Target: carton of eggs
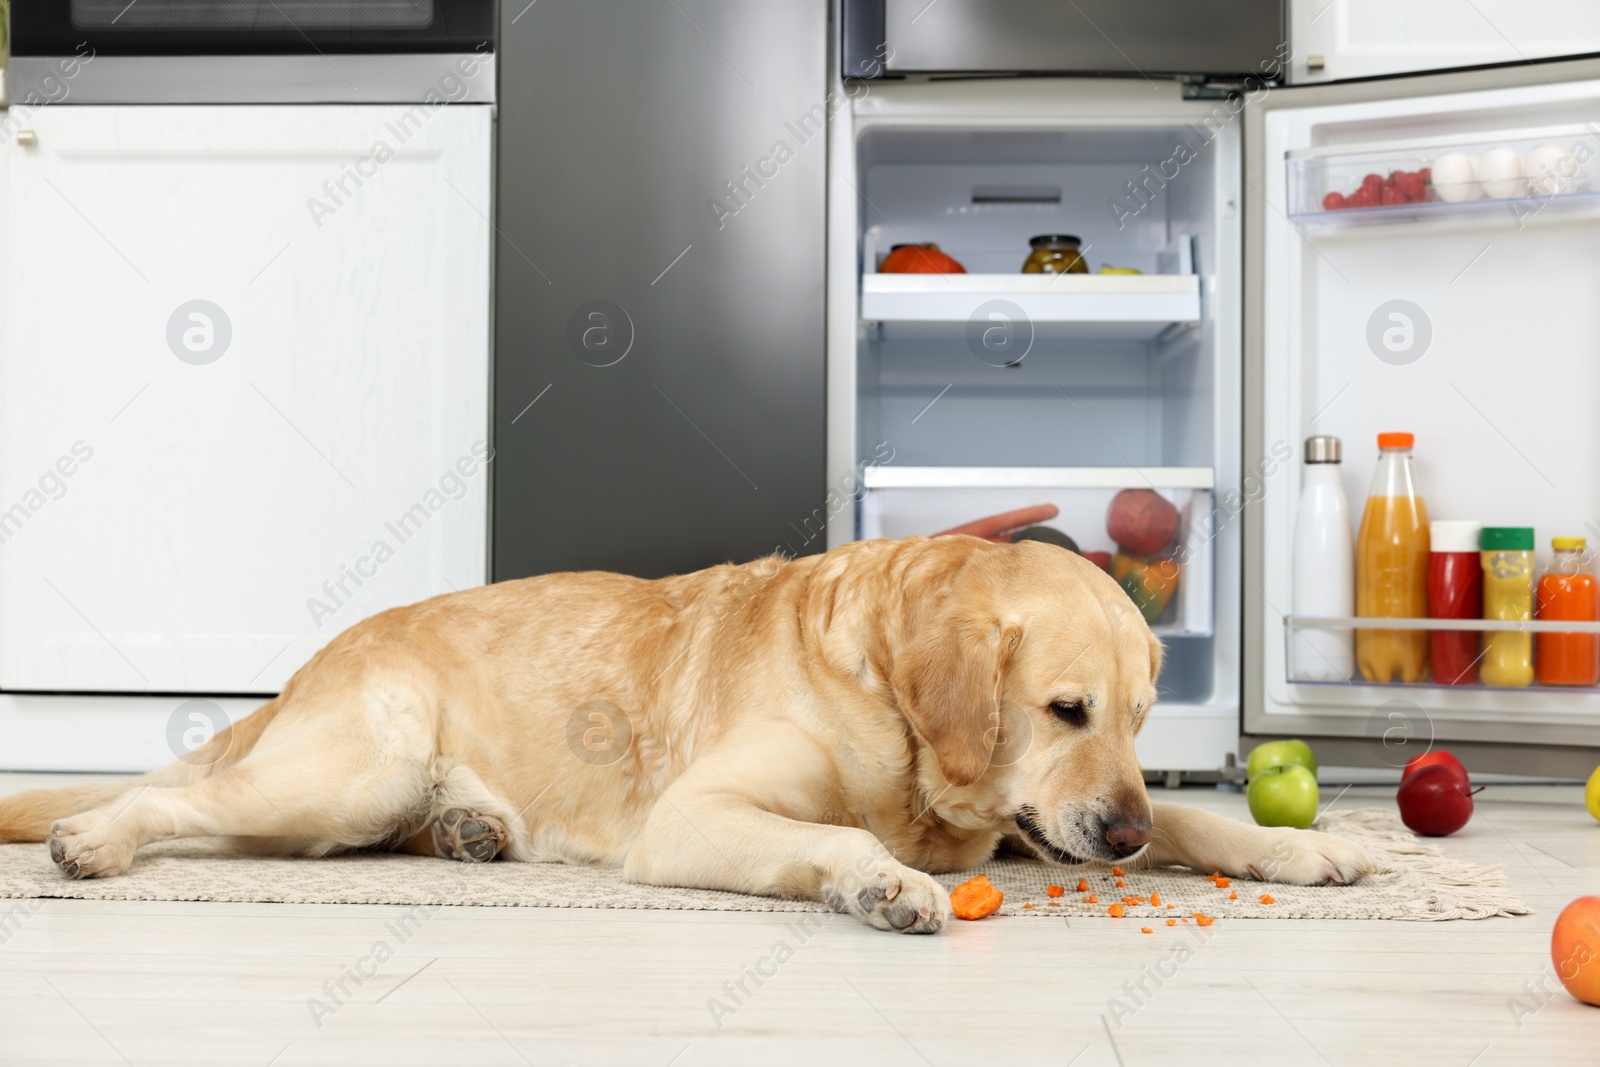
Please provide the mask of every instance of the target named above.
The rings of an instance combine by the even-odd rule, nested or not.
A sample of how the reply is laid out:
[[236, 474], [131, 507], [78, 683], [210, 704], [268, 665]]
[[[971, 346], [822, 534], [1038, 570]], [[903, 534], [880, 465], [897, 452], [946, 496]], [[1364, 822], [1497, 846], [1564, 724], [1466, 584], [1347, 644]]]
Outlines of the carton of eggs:
[[1456, 202], [1478, 199], [1484, 195], [1472, 157], [1456, 150], [1440, 154], [1433, 162], [1431, 168], [1431, 182], [1438, 198], [1443, 201]]

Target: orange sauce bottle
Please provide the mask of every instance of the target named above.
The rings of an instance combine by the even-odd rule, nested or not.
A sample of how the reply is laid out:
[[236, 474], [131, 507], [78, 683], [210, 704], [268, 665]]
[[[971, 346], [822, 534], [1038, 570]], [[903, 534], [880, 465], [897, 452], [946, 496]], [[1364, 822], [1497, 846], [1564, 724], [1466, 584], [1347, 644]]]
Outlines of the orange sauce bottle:
[[[1557, 537], [1552, 539], [1554, 559], [1539, 581], [1536, 594], [1537, 617], [1542, 620], [1581, 621], [1600, 621], [1600, 584], [1584, 567], [1585, 539], [1580, 537]], [[1539, 633], [1536, 640], [1536, 668], [1539, 685], [1594, 686], [1600, 683], [1600, 634]]]
[[[1429, 522], [1425, 505], [1415, 489], [1412, 468], [1412, 433], [1385, 433], [1377, 435], [1380, 455], [1356, 543], [1356, 613], [1362, 617], [1423, 618], [1428, 616], [1427, 580], [1429, 560]], [[1418, 682], [1427, 676], [1430, 634], [1425, 630], [1358, 629], [1356, 633], [1356, 662], [1364, 679], [1376, 682]]]

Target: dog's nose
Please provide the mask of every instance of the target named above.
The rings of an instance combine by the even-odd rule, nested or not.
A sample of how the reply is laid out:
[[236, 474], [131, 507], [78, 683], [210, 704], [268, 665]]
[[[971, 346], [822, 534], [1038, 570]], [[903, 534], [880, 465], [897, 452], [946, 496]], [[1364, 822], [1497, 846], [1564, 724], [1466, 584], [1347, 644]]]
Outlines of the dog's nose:
[[1121, 817], [1107, 824], [1105, 838], [1118, 858], [1129, 856], [1141, 849], [1150, 841], [1152, 834], [1152, 824], [1149, 814], [1143, 814], [1136, 817]]

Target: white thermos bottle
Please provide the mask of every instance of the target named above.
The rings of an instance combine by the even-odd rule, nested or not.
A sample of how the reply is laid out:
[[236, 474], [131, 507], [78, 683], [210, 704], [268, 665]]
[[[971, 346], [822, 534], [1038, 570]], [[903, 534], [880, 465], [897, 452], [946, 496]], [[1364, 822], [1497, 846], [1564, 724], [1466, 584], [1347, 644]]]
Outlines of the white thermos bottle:
[[[1341, 447], [1339, 437], [1318, 435], [1306, 439], [1301, 498], [1294, 528], [1292, 606], [1295, 617], [1348, 617], [1354, 615], [1354, 542], [1350, 509], [1341, 481]], [[1354, 633], [1350, 630], [1296, 629], [1291, 640], [1291, 680], [1322, 681], [1349, 681], [1354, 671]]]

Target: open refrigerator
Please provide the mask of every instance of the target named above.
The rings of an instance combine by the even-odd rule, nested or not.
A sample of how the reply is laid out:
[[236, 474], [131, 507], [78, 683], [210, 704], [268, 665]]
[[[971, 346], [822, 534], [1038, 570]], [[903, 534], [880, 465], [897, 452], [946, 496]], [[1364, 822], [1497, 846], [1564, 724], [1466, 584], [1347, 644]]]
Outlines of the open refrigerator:
[[[830, 153], [829, 467], [841, 486], [859, 485], [852, 507], [829, 525], [830, 541], [930, 534], [1018, 508], [1053, 507], [1059, 513], [1042, 523], [1070, 537], [1086, 553], [1117, 551], [1106, 525], [1109, 503], [1124, 488], [1153, 492], [1179, 515], [1179, 534], [1159, 555], [1177, 587], [1146, 612], [1168, 648], [1161, 701], [1139, 744], [1147, 768], [1214, 771], [1238, 738], [1241, 522], [1228, 508], [1241, 494], [1240, 149], [1238, 123], [1221, 124], [1208, 146], [1156, 195], [1128, 184], [1168, 158], [1178, 140], [1196, 140], [1214, 103], [1183, 99], [1177, 84], [1074, 80], [982, 80], [860, 85], [849, 123], [836, 122]], [[1091, 274], [1021, 274], [1018, 270], [1038, 234], [1075, 234]], [[964, 265], [966, 274], [894, 274], [876, 269], [894, 244], [934, 242]], [[1140, 273], [1099, 273], [1102, 265]], [[1146, 566], [1119, 559], [1112, 569]]]
[[[1418, 484], [1430, 517], [1535, 528], [1536, 575], [1550, 562], [1552, 536], [1586, 536], [1591, 555], [1600, 544], [1600, 262], [1600, 65], [1584, 60], [1268, 92], [1246, 115], [1247, 243], [1245, 454], [1247, 458], [1322, 433], [1344, 441], [1343, 486], [1359, 525], [1382, 431], [1413, 432]], [[1296, 617], [1290, 551], [1303, 467], [1287, 464], [1246, 516], [1244, 729], [1247, 734], [1313, 737], [1337, 761], [1395, 766], [1432, 744], [1445, 743], [1483, 768], [1535, 774], [1589, 774], [1600, 742], [1600, 690], [1591, 687], [1446, 685], [1432, 678], [1410, 684], [1312, 678], [1288, 652], [1293, 635], [1314, 630], [1350, 633], [1352, 620]], [[1347, 198], [1368, 174], [1418, 173], [1429, 170], [1427, 196], [1352, 208]], [[1597, 629], [1596, 625], [1480, 621], [1481, 630]]]
[[[830, 143], [829, 473], [852, 503], [831, 522], [828, 540], [933, 533], [1013, 508], [1054, 505], [1053, 524], [1088, 552], [1113, 549], [1104, 523], [1109, 499], [1123, 488], [1154, 490], [1180, 511], [1178, 593], [1152, 624], [1168, 648], [1159, 703], [1138, 744], [1147, 771], [1217, 772], [1265, 736], [1314, 738], [1326, 763], [1393, 766], [1430, 744], [1448, 742], [1478, 768], [1545, 774], [1589, 773], [1600, 741], [1600, 690], [1311, 681], [1293, 676], [1286, 651], [1297, 626], [1353, 629], [1353, 620], [1294, 617], [1290, 552], [1306, 436], [1331, 433], [1344, 441], [1343, 484], [1358, 526], [1382, 431], [1414, 432], [1419, 483], [1431, 516], [1536, 528], [1542, 568], [1552, 535], [1578, 534], [1600, 543], [1600, 233], [1600, 64], [1556, 62], [1350, 84], [1263, 88], [1234, 101], [1187, 96], [1177, 80], [1016, 78], [859, 83]], [[1559, 176], [1443, 195], [1424, 181], [1419, 194], [1348, 208], [1338, 203], [1371, 172], [1421, 174], [1448, 152], [1475, 159], [1503, 146], [1518, 158], [1562, 159]], [[1076, 234], [1091, 274], [1020, 275], [1033, 234]], [[893, 244], [935, 242], [968, 274], [886, 275], [876, 269]], [[1139, 274], [1098, 274], [1101, 266], [1139, 269]]]

